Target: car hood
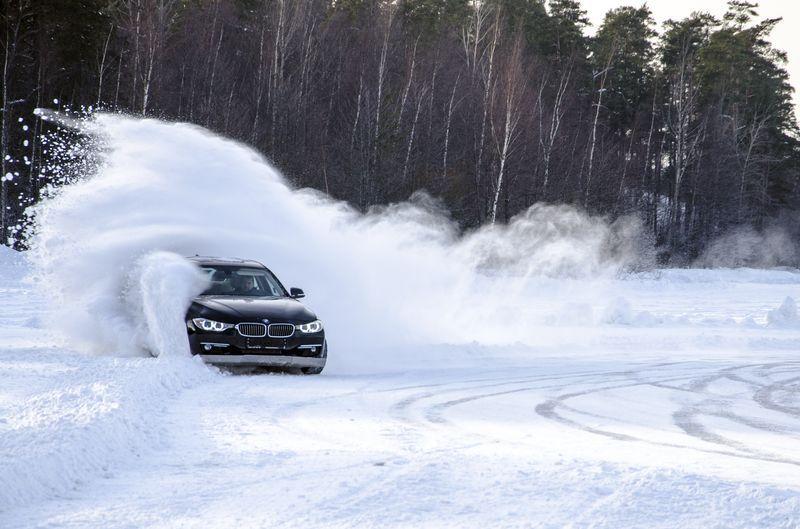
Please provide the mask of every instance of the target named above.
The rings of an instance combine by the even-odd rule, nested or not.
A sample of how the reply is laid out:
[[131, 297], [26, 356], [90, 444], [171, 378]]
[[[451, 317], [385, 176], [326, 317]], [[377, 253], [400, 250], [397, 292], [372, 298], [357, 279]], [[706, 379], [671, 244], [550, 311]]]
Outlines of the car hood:
[[195, 299], [189, 311], [199, 316], [211, 318], [215, 316], [229, 322], [240, 322], [249, 321], [258, 322], [267, 319], [273, 322], [303, 323], [312, 321], [316, 319], [315, 314], [299, 302], [291, 298], [266, 298], [222, 296], [204, 296]]

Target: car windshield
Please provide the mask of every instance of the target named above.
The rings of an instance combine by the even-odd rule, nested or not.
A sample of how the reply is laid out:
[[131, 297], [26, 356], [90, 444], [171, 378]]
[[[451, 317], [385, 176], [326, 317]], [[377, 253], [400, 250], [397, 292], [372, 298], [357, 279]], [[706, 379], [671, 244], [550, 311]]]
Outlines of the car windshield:
[[210, 285], [202, 295], [217, 295], [251, 297], [287, 297], [287, 292], [277, 279], [269, 270], [249, 267], [225, 266], [202, 266], [201, 271], [207, 275]]

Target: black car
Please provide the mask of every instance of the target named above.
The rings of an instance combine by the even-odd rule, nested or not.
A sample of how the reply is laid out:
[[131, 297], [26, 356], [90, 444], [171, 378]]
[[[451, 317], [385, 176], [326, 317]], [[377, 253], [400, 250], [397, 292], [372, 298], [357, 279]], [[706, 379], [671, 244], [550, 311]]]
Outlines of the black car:
[[240, 366], [266, 366], [299, 368], [305, 374], [319, 374], [325, 366], [327, 357], [327, 345], [322, 323], [315, 314], [297, 300], [306, 296], [299, 287], [287, 290], [270, 270], [257, 261], [196, 256], [190, 258], [208, 278], [210, 287], [193, 301], [185, 316], [192, 355], [200, 355], [206, 362], [217, 365]]

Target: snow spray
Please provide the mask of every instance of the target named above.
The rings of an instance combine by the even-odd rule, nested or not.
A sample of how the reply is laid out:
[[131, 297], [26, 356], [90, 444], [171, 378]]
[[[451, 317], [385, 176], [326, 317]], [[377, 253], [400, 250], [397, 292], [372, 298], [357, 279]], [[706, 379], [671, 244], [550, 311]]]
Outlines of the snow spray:
[[69, 337], [91, 349], [107, 353], [142, 354], [146, 350], [185, 355], [180, 321], [192, 297], [203, 289], [196, 273], [180, 256], [203, 255], [257, 259], [273, 270], [286, 285], [303, 287], [309, 294], [307, 302], [325, 323], [334, 367], [352, 365], [388, 346], [407, 350], [434, 343], [528, 343], [541, 337], [547, 315], [538, 310], [543, 296], [570, 296], [563, 287], [571, 279], [585, 279], [576, 289], [587, 295], [586, 278], [595, 286], [638, 258], [639, 225], [630, 218], [611, 223], [568, 206], [536, 204], [507, 223], [487, 226], [465, 233], [425, 194], [416, 194], [410, 201], [360, 212], [315, 190], [293, 188], [271, 164], [249, 147], [190, 124], [99, 113], [79, 127], [96, 138], [96, 169], [55, 190], [31, 210], [30, 255], [40, 282], [54, 301], [53, 322]]

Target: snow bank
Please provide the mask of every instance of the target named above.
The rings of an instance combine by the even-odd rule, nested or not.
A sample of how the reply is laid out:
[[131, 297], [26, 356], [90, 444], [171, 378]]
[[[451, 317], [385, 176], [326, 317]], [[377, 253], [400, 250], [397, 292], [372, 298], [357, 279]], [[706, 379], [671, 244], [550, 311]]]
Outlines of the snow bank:
[[[32, 286], [22, 281], [28, 270], [24, 256], [0, 246], [0, 380], [0, 474], [0, 517], [14, 507], [69, 493], [93, 478], [111, 475], [162, 442], [164, 426], [161, 413], [182, 390], [217, 378], [202, 363], [189, 358], [174, 358], [165, 355], [181, 351], [181, 340], [186, 343], [183, 319], [185, 308], [180, 302], [198, 288], [198, 272], [183, 258], [167, 254], [149, 254], [134, 265], [130, 275], [131, 285], [121, 292], [129, 299], [122, 304], [143, 315], [142, 324], [149, 327], [138, 331], [132, 327], [121, 327], [129, 320], [117, 313], [119, 325], [108, 329], [109, 338], [116, 327], [122, 337], [153, 338], [142, 345], [166, 356], [158, 359], [84, 355], [72, 350], [57, 348], [38, 322], [50, 304], [28, 290]], [[92, 281], [84, 281], [75, 288], [93, 289]], [[111, 324], [112, 313], [106, 313], [97, 319]], [[102, 310], [98, 304], [92, 310]]]
[[[431, 198], [417, 194], [411, 201], [361, 213], [310, 190], [293, 190], [272, 166], [250, 149], [192, 125], [101, 114], [84, 127], [98, 138], [102, 166], [96, 173], [64, 188], [33, 210], [35, 225], [31, 255], [42, 283], [59, 302], [56, 324], [85, 348], [131, 353], [150, 346], [162, 351], [184, 349], [177, 339], [176, 314], [197, 291], [195, 279], [171, 257], [168, 274], [150, 283], [158, 267], [153, 252], [247, 257], [263, 261], [288, 285], [306, 288], [309, 304], [327, 324], [333, 362], [356, 363], [373, 352], [375, 344], [405, 346], [428, 343], [505, 342], [534, 340], [542, 334], [542, 316], [528, 311], [539, 303], [538, 284], [545, 277], [611, 277], [621, 268], [640, 260], [637, 223], [625, 220], [612, 224], [565, 206], [536, 205], [507, 224], [487, 227], [462, 236]], [[138, 262], [149, 262], [151, 271], [136, 278]], [[172, 321], [168, 329], [155, 322]]]
[[[0, 514], [13, 507], [74, 490], [78, 485], [99, 475], [111, 476], [116, 469], [162, 443], [163, 427], [160, 415], [167, 402], [182, 390], [210, 379], [213, 374], [200, 363], [187, 359], [158, 360], [81, 357], [75, 354], [66, 377], [56, 370], [52, 377], [52, 388], [5, 410], [0, 422]], [[27, 353], [23, 366], [33, 366], [39, 359], [36, 353]]]

